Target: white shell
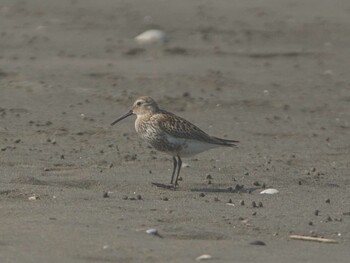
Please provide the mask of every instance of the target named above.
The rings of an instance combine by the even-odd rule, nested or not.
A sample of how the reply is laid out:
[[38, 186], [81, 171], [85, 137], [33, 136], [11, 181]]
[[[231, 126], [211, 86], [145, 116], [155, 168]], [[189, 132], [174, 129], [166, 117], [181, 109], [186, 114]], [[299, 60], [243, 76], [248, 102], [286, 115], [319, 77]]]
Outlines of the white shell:
[[191, 166], [187, 163], [182, 163], [182, 167], [181, 165], [182, 168], [187, 168]]
[[158, 234], [158, 230], [153, 228], [149, 228], [151, 229], [146, 230], [146, 233], [152, 235], [157, 235]]
[[197, 257], [196, 260], [196, 261], [207, 260], [212, 259], [212, 256], [208, 254], [204, 254], [202, 255]]
[[160, 30], [159, 30], [151, 29], [153, 30], [148, 30], [135, 37], [135, 41], [140, 44], [145, 45], [163, 44], [167, 41], [167, 37], [166, 33]]
[[270, 189], [266, 189], [259, 193], [262, 194], [275, 194], [279, 192], [277, 189], [269, 188]]

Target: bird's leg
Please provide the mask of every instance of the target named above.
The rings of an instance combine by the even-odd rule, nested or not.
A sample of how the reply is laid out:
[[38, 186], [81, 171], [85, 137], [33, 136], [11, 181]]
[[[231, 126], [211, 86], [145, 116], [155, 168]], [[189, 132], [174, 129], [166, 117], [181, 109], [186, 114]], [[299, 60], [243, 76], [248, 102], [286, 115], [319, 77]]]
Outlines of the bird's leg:
[[178, 186], [178, 180], [180, 173], [180, 172], [182, 165], [182, 161], [179, 155], [177, 156], [178, 158], [178, 167], [177, 176], [175, 182], [175, 186], [174, 184], [175, 188], [177, 184]]
[[170, 184], [172, 185], [173, 183], [173, 181], [175, 173], [177, 166], [177, 161], [174, 155], [173, 158], [173, 166], [174, 164], [172, 175]]

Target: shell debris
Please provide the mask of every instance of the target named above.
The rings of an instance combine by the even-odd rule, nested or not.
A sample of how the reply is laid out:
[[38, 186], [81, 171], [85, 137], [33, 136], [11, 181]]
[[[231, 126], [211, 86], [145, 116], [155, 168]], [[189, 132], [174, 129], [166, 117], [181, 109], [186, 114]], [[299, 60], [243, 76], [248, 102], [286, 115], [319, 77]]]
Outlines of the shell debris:
[[204, 254], [200, 256], [199, 256], [195, 259], [196, 261], [207, 260], [212, 259], [212, 256], [208, 254]]
[[266, 189], [259, 193], [262, 194], [277, 194], [279, 191], [277, 189], [269, 188], [270, 189]]
[[135, 37], [135, 41], [139, 44], [144, 45], [157, 45], [155, 44], [161, 45], [165, 43], [168, 39], [167, 34], [163, 31], [155, 29], [151, 29], [144, 32]]

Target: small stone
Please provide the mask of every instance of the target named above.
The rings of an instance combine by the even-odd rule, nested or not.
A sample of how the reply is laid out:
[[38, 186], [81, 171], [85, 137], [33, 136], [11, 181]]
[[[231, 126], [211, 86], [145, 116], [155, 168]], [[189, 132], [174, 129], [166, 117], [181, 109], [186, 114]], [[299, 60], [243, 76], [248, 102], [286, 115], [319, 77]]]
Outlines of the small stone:
[[181, 95], [184, 97], [189, 97], [190, 95], [190, 93], [189, 92], [185, 92]]
[[137, 195], [137, 200], [142, 200], [142, 196], [141, 195]]
[[256, 181], [252, 184], [255, 186], [260, 186], [260, 183], [257, 181]]
[[217, 198], [216, 196], [214, 199], [215, 202], [218, 202], [219, 200], [218, 196]]
[[257, 207], [257, 205], [255, 201], [252, 202], [252, 207], [255, 208]]
[[166, 201], [170, 200], [166, 197], [165, 197], [161, 200]]
[[103, 194], [103, 198], [109, 198], [109, 196], [108, 192], [104, 192]]
[[312, 226], [313, 224], [313, 222], [311, 221], [309, 221], [308, 225]]
[[329, 215], [326, 220], [328, 222], [329, 222], [333, 221], [331, 217]]
[[232, 200], [233, 199], [229, 199], [228, 203], [233, 203]]
[[259, 207], [263, 207], [263, 203], [261, 202], [259, 202], [258, 205]]
[[128, 196], [123, 196], [122, 199], [124, 200], [128, 200], [129, 199]]
[[329, 198], [325, 200], [326, 203], [330, 203], [330, 199]]
[[21, 141], [21, 139], [17, 139], [13, 142], [16, 143], [22, 142]]
[[204, 197], [206, 195], [204, 193], [200, 193], [199, 195], [200, 197]]
[[257, 215], [257, 212], [253, 212], [252, 215], [255, 216]]
[[300, 181], [297, 182], [299, 183], [297, 184], [302, 185], [302, 182]]
[[318, 216], [320, 212], [319, 210], [315, 210], [314, 213], [315, 216]]
[[211, 180], [212, 178], [213, 177], [209, 174], [207, 174], [206, 178], [207, 180]]
[[239, 204], [242, 206], [246, 205], [245, 204], [244, 200], [240, 200]]
[[266, 245], [263, 241], [257, 240], [249, 243], [250, 245], [254, 245], [265, 246]]

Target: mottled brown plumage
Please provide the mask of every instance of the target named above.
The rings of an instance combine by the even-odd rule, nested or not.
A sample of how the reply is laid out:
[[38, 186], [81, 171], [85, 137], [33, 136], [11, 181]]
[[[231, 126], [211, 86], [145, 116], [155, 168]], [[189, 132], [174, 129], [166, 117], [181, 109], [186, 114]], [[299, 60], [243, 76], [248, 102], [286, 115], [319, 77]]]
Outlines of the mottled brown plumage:
[[[198, 127], [186, 120], [172, 113], [160, 109], [155, 101], [150, 97], [144, 96], [137, 99], [134, 103], [131, 110], [113, 122], [112, 125], [133, 114], [137, 114], [137, 118], [135, 122], [135, 128], [140, 137], [150, 144], [156, 149], [169, 154], [173, 156], [174, 166], [170, 184], [175, 188], [177, 184], [182, 162], [180, 157], [188, 157], [210, 149], [222, 146], [233, 147], [238, 141], [222, 139], [208, 135]], [[177, 171], [177, 175], [174, 185], [173, 183], [176, 167], [178, 167]]]

